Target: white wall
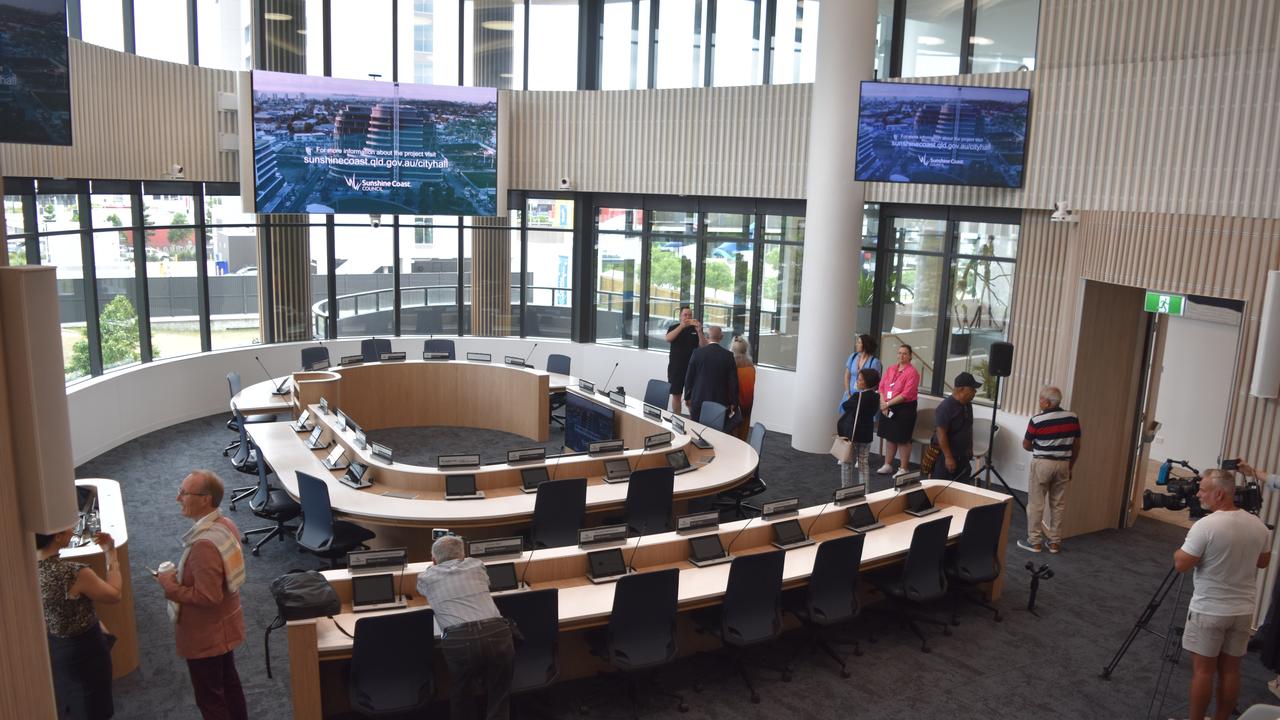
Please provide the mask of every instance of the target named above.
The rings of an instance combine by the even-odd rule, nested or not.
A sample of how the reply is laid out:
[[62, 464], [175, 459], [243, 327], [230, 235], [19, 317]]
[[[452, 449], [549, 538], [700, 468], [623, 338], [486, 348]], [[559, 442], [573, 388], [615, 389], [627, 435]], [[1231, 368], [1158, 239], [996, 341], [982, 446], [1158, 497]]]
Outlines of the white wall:
[[1185, 460], [1199, 469], [1215, 468], [1221, 450], [1231, 395], [1231, 387], [1237, 364], [1238, 326], [1181, 317], [1169, 317], [1163, 355], [1162, 372], [1154, 418], [1163, 424], [1151, 445], [1151, 459], [1159, 460], [1169, 457]]

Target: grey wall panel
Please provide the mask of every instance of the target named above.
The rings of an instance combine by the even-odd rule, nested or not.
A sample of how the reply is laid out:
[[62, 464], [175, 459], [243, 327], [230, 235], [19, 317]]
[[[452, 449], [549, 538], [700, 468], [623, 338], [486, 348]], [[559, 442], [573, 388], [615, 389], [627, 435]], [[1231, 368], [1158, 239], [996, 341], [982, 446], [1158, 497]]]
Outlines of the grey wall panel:
[[235, 93], [235, 80], [232, 72], [171, 63], [122, 53], [71, 39], [69, 50], [71, 70], [73, 144], [69, 147], [0, 144], [0, 166], [6, 176], [58, 177], [114, 179], [160, 179], [172, 164], [183, 164], [188, 180], [237, 181], [235, 154], [217, 150], [219, 132], [235, 132], [235, 114], [217, 111], [218, 92]]

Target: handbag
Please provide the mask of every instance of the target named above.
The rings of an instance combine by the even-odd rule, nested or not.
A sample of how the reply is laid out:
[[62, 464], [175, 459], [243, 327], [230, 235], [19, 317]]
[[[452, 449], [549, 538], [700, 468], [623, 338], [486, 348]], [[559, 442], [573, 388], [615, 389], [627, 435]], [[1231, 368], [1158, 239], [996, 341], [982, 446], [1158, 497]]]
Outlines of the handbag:
[[925, 477], [931, 476], [933, 471], [934, 466], [941, 453], [941, 449], [937, 446], [930, 444], [924, 448], [921, 456], [920, 469]]
[[853, 462], [853, 451], [852, 442], [847, 438], [836, 434], [833, 438], [830, 454], [837, 459], [840, 463], [849, 464]]
[[284, 626], [288, 621], [309, 619], [341, 613], [341, 601], [332, 585], [316, 570], [289, 572], [273, 579], [269, 587], [277, 606], [278, 614], [268, 627], [264, 636], [264, 654], [268, 678], [272, 677], [270, 662], [269, 636], [272, 631]]

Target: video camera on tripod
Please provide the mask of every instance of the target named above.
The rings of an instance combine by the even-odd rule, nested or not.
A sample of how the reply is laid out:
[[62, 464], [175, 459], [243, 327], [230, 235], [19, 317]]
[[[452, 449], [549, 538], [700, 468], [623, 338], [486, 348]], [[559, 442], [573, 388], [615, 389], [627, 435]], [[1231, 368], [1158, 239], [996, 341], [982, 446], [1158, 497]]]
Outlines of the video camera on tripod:
[[[1162, 495], [1151, 490], [1143, 490], [1143, 511], [1155, 508], [1177, 511], [1187, 509], [1191, 519], [1198, 519], [1209, 514], [1202, 507], [1198, 497], [1201, 482], [1200, 471], [1184, 460], [1167, 459], [1161, 464], [1157, 477], [1156, 484], [1166, 489]], [[1260, 512], [1262, 504], [1262, 493], [1258, 482], [1252, 478], [1246, 478], [1244, 485], [1236, 487], [1234, 496], [1235, 506], [1256, 515]], [[1239, 460], [1227, 460], [1222, 462], [1222, 470], [1236, 471]], [[1179, 466], [1193, 473], [1191, 477], [1173, 475], [1173, 466]]]

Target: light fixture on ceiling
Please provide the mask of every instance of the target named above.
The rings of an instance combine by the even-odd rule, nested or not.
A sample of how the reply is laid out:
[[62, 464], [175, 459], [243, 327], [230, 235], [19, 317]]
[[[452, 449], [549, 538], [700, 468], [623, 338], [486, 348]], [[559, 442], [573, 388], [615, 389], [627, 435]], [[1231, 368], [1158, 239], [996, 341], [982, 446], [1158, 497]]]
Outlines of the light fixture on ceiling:
[[972, 45], [984, 46], [993, 45], [995, 41], [990, 38], [979, 36], [971, 36], [970, 41]]
[[288, 21], [293, 20], [293, 16], [285, 13], [271, 12], [266, 12], [263, 16], [265, 20], [272, 21]]
[[481, 23], [482, 28], [495, 31], [512, 31], [514, 28], [514, 23], [509, 20], [488, 20]]
[[944, 39], [934, 36], [929, 36], [926, 35], [922, 36], [918, 36], [916, 39], [917, 44], [928, 46], [936, 46], [946, 44]]
[[305, 29], [297, 29], [295, 32], [298, 34], [306, 36], [305, 35], [307, 34]]

